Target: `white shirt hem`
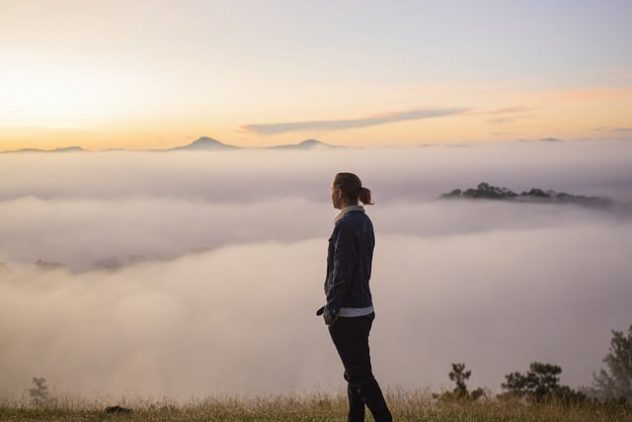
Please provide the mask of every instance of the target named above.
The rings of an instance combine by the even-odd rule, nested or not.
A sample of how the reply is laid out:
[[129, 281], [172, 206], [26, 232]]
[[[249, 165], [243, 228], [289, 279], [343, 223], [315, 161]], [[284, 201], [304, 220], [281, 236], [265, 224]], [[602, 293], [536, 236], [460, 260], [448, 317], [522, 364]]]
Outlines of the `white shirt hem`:
[[368, 306], [370, 307], [358, 308], [341, 308], [338, 314], [338, 316], [347, 317], [356, 317], [368, 315], [374, 312], [373, 306]]

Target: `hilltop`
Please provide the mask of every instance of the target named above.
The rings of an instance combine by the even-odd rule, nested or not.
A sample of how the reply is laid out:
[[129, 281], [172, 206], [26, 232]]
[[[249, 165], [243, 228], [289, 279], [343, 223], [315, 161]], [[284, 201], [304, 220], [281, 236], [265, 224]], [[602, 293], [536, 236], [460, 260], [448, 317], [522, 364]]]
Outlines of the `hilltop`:
[[209, 137], [203, 136], [189, 144], [181, 146], [166, 149], [161, 151], [187, 150], [210, 150], [233, 149], [239, 149], [239, 147], [223, 143], [215, 139]]
[[296, 144], [292, 144], [273, 146], [266, 148], [273, 149], [298, 149], [303, 150], [318, 149], [341, 148], [341, 146], [333, 145], [314, 139], [308, 139]]
[[465, 199], [502, 200], [518, 202], [559, 203], [570, 203], [594, 207], [609, 207], [613, 202], [608, 198], [570, 194], [565, 192], [557, 192], [553, 190], [545, 190], [538, 188], [533, 188], [528, 191], [524, 191], [519, 194], [507, 188], [494, 186], [488, 183], [482, 182], [475, 188], [471, 188], [463, 190], [459, 189], [455, 189], [450, 192], [440, 195], [439, 199]]
[[2, 151], [2, 153], [33, 153], [31, 152], [40, 153], [54, 153], [61, 152], [59, 153], [72, 152], [86, 152], [88, 151], [79, 146], [71, 146], [67, 147], [62, 147], [49, 150], [42, 149], [36, 148], [26, 148], [15, 150], [6, 151]]

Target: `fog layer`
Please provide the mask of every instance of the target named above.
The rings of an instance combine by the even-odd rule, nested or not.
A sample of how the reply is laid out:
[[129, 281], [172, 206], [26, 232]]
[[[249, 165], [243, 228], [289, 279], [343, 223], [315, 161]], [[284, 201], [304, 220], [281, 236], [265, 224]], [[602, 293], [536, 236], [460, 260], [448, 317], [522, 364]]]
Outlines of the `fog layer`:
[[[376, 205], [366, 208], [374, 223], [377, 237], [372, 282], [376, 318], [370, 340], [376, 375], [385, 386], [447, 387], [450, 362], [464, 362], [473, 370], [472, 383], [497, 390], [507, 372], [526, 369], [536, 359], [562, 365], [564, 381], [573, 385], [588, 384], [608, 349], [610, 330], [626, 328], [632, 321], [631, 247], [632, 147], [626, 142], [570, 142], [374, 150], [128, 153], [0, 154], [0, 374], [0, 392], [24, 391], [33, 376], [44, 376], [59, 390], [84, 394], [201, 395], [223, 392], [249, 393], [296, 392], [343, 387], [342, 368], [324, 324], [313, 312], [322, 304], [327, 241], [337, 212], [329, 202], [329, 186], [336, 171], [356, 171], [374, 194]], [[483, 181], [520, 191], [533, 187], [613, 198], [615, 207], [604, 210], [565, 205], [435, 200], [438, 195], [454, 188], [472, 187]]]

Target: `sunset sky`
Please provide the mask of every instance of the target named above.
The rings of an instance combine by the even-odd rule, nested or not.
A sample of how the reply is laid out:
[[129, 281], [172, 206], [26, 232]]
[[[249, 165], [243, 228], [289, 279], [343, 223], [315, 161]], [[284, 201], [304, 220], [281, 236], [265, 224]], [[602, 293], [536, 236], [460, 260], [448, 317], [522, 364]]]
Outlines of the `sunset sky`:
[[563, 139], [632, 139], [632, 3], [628, 1], [326, 1], [25, 1], [0, 0], [0, 151], [24, 148], [54, 148], [75, 145], [90, 149], [119, 148], [160, 148], [186, 144], [201, 136], [209, 136], [226, 143], [243, 146], [262, 146], [298, 142], [307, 138], [348, 146], [401, 146], [432, 143], [490, 142], [551, 137]]

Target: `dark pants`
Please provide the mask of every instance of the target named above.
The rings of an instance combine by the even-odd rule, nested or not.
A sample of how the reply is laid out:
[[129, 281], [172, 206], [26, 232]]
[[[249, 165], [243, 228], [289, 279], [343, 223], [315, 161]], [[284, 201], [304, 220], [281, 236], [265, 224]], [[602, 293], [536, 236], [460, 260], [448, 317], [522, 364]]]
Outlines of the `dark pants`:
[[372, 313], [366, 316], [356, 317], [339, 317], [333, 324], [329, 325], [329, 332], [339, 354], [345, 369], [344, 376], [348, 383], [349, 412], [348, 417], [348, 422], [364, 421], [365, 411], [365, 403], [371, 412], [376, 422], [392, 421], [392, 417], [379, 386], [372, 372], [369, 351], [368, 336], [376, 314]]

